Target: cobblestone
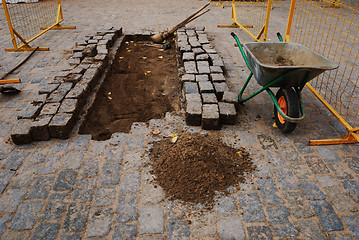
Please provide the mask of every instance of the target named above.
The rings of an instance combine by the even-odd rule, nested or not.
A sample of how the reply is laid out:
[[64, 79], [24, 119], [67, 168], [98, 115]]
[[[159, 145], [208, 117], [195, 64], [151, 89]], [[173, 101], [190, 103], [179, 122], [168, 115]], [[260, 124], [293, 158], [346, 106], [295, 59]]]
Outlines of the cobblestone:
[[249, 237], [250, 240], [264, 239], [268, 239], [269, 240], [273, 239], [272, 235], [271, 230], [268, 226], [251, 226], [253, 227], [248, 227], [247, 229]]
[[168, 239], [171, 240], [179, 240], [184, 239], [182, 240], [189, 239], [190, 239], [190, 233], [189, 226], [187, 223], [181, 222], [169, 222], [168, 225]]
[[78, 152], [76, 151], [77, 152], [72, 152], [68, 153], [65, 159], [64, 158], [64, 163], [63, 168], [66, 169], [78, 169], [80, 166], [82, 162], [84, 155], [82, 152]]
[[214, 104], [203, 104], [202, 109], [202, 128], [206, 130], [215, 130], [219, 128], [219, 110], [218, 105]]
[[164, 214], [163, 209], [162, 207], [154, 206], [146, 206], [141, 208], [139, 224], [140, 224], [140, 234], [146, 234], [153, 233], [151, 234], [159, 233], [163, 233], [164, 229], [164, 220], [163, 216]]
[[0, 210], [1, 208], [3, 212], [15, 212], [20, 203], [24, 197], [27, 191], [28, 190], [22, 189], [9, 189], [8, 191], [4, 193], [0, 199]]
[[31, 188], [26, 198], [29, 199], [43, 199], [47, 197], [51, 188], [51, 185], [54, 181], [54, 177], [45, 176], [41, 176], [37, 178]]
[[141, 178], [141, 174], [139, 173], [127, 173], [123, 178], [120, 184], [120, 189], [119, 187], [120, 195], [124, 196], [129, 194], [133, 194], [137, 193], [138, 189], [140, 185]]
[[284, 200], [279, 196], [278, 195], [279, 192], [275, 185], [275, 183], [273, 180], [269, 179], [260, 179], [256, 181], [259, 187], [259, 190], [262, 195], [265, 204], [280, 204], [284, 203]]
[[119, 198], [118, 206], [117, 210], [117, 214], [118, 216], [116, 220], [117, 220], [117, 222], [125, 223], [132, 220], [137, 220], [138, 216], [137, 212], [138, 202], [136, 199], [136, 197], [132, 197], [128, 199], [123, 198]]
[[137, 225], [131, 224], [128, 224], [124, 225], [119, 225], [115, 226], [114, 234], [112, 239], [114, 240], [117, 239], [135, 239], [135, 238], [137, 235]]
[[311, 211], [310, 203], [305, 199], [303, 193], [298, 191], [299, 192], [286, 192], [286, 198], [289, 204], [290, 208], [293, 212], [294, 216], [297, 218], [308, 218], [313, 216], [314, 214], [312, 210]]
[[99, 160], [96, 158], [91, 157], [87, 157], [82, 161], [84, 161], [82, 171], [82, 176], [85, 177], [93, 177], [98, 175], [99, 171]]
[[334, 173], [337, 178], [341, 180], [346, 179], [352, 179], [354, 178], [350, 172], [349, 169], [345, 168], [342, 163], [334, 163], [329, 165], [330, 168]]
[[359, 158], [357, 157], [347, 157], [346, 156], [345, 161], [348, 165], [351, 170], [357, 174], [359, 174]]
[[[11, 76], [15, 78], [21, 78], [21, 94], [10, 96], [0, 95], [0, 239], [137, 239], [141, 240], [172, 239], [336, 239], [342, 240], [358, 238], [359, 169], [357, 145], [308, 146], [308, 139], [342, 137], [347, 133], [345, 129], [308, 90], [302, 90], [309, 116], [293, 133], [284, 135], [274, 127], [270, 109], [274, 108], [264, 93], [239, 106], [238, 101], [238, 92], [248, 74], [244, 62], [233, 49], [234, 42], [227, 29], [219, 28], [212, 22], [227, 22], [231, 8], [227, 6], [223, 9], [211, 3], [211, 13], [191, 23], [191, 30], [178, 30], [179, 56], [189, 57], [189, 64], [179, 69], [183, 93], [181, 97], [192, 91], [198, 94], [196, 103], [193, 107], [198, 126], [202, 124], [202, 101], [197, 84], [203, 80], [215, 83], [226, 83], [231, 92], [224, 92], [222, 102], [234, 103], [240, 114], [234, 125], [222, 127], [218, 132], [225, 142], [238, 148], [244, 146], [257, 166], [257, 171], [237, 188], [229, 188], [230, 195], [225, 197], [215, 196], [218, 203], [211, 212], [202, 206], [195, 206], [196, 212], [183, 202], [166, 200], [164, 190], [152, 182], [155, 176], [150, 173], [148, 152], [152, 143], [169, 134], [181, 134], [182, 130], [199, 134], [208, 133], [199, 127], [185, 125], [181, 108], [176, 110], [175, 117], [169, 112], [164, 118], [133, 124], [130, 133], [113, 133], [111, 139], [104, 141], [91, 141], [91, 136], [78, 134], [73, 127], [79, 115], [77, 109], [83, 107], [106, 65], [111, 61], [108, 57], [97, 53], [97, 49], [103, 52], [114, 42], [113, 35], [119, 36], [121, 26], [126, 33], [150, 33], [178, 24], [182, 17], [193, 11], [194, 3], [188, 0], [172, 2], [156, 0], [144, 3], [129, 1], [111, 1], [107, 4], [102, 4], [97, 0], [85, 2], [76, 0], [62, 3], [65, 15], [63, 24], [72, 25], [75, 21], [77, 29], [56, 31], [49, 31], [38, 39], [39, 43], [46, 41], [51, 50], [48, 54], [36, 54]], [[46, 124], [34, 124], [40, 131], [36, 134], [25, 124], [22, 132], [17, 118], [24, 119], [29, 123], [38, 116], [44, 103], [59, 102], [62, 116], [57, 115], [58, 129], [51, 134], [68, 140], [55, 139], [27, 144], [33, 141], [48, 139]], [[290, 1], [282, 1], [280, 8], [272, 8], [269, 38], [275, 39], [275, 32], [285, 27]], [[12, 62], [20, 62], [23, 53], [0, 53], [1, 73], [7, 71]], [[0, 28], [0, 45], [4, 48], [11, 44], [7, 27]], [[244, 42], [253, 41], [246, 33], [240, 32], [240, 37]], [[17, 130], [23, 138], [18, 141], [9, 139]], [[155, 129], [161, 130], [160, 136], [154, 136], [150, 133]], [[6, 22], [5, 16], [0, 14], [0, 22]], [[72, 66], [68, 63], [79, 63], [82, 58], [84, 63]], [[101, 43], [102, 48], [87, 41]], [[141, 14], [141, 21], [133, 17]], [[13, 142], [25, 144], [17, 147]], [[250, 83], [248, 87], [252, 90], [255, 86]]]
[[112, 208], [101, 208], [95, 210], [92, 216], [92, 219], [88, 226], [87, 235], [89, 237], [102, 237], [106, 235], [107, 235], [110, 230], [111, 225], [111, 221], [113, 213]]
[[25, 159], [29, 154], [29, 152], [27, 152], [15, 150], [6, 158], [2, 165], [3, 170], [4, 169], [13, 170], [17, 170], [20, 165], [22, 164]]
[[342, 182], [343, 185], [345, 190], [349, 192], [349, 193], [353, 198], [356, 202], [359, 202], [359, 186], [357, 182], [353, 180], [347, 180]]
[[3, 193], [4, 190], [8, 184], [11, 178], [15, 173], [14, 171], [0, 171], [0, 180], [1, 178], [0, 185], [0, 193]]
[[183, 218], [188, 210], [188, 207], [183, 205], [176, 201], [170, 201], [168, 200], [166, 201], [167, 205], [167, 218], [170, 220], [179, 220], [183, 219]]
[[319, 217], [321, 224], [326, 232], [334, 231], [338, 231], [343, 229], [343, 226], [341, 221], [328, 201], [312, 201], [311, 204], [314, 210]]
[[156, 185], [150, 184], [149, 185], [143, 186], [142, 193], [142, 198], [143, 204], [147, 204], [148, 203], [153, 204], [157, 204], [161, 202], [164, 198], [164, 193], [161, 187]]
[[81, 232], [85, 230], [86, 224], [88, 220], [89, 210], [89, 206], [87, 205], [75, 203], [71, 203], [67, 211], [66, 218], [64, 223], [63, 230], [65, 232]]
[[350, 234], [340, 233], [341, 232], [337, 233], [329, 234], [330, 239], [333, 240], [351, 240], [353, 239], [352, 236], [348, 235]]
[[114, 186], [101, 186], [97, 191], [97, 193], [95, 197], [95, 206], [111, 206], [112, 204], [112, 200], [114, 200], [116, 195], [116, 190]]
[[268, 206], [267, 209], [269, 220], [273, 225], [275, 235], [280, 236], [295, 236], [299, 233], [298, 232], [297, 228], [291, 223], [288, 217], [290, 215], [288, 209], [284, 206]]
[[313, 239], [311, 240], [320, 239], [326, 239], [326, 235], [322, 232], [319, 225], [316, 221], [312, 220], [302, 220], [304, 221], [299, 221], [299, 226], [302, 232], [305, 237], [305, 239]]
[[235, 219], [220, 219], [219, 222], [219, 232], [222, 240], [223, 239], [243, 239], [245, 238], [245, 234], [242, 228], [243, 226], [241, 220], [237, 218], [238, 219], [234, 218]]
[[322, 175], [320, 176], [316, 176], [316, 178], [318, 182], [323, 188], [328, 187], [337, 186], [340, 184], [332, 177], [328, 175]]
[[34, 240], [38, 240], [47, 239], [52, 240], [56, 238], [56, 236], [60, 229], [60, 224], [45, 223], [41, 223], [35, 230], [35, 231], [31, 239]]
[[328, 147], [326, 147], [320, 146], [322, 147], [317, 147], [317, 150], [321, 157], [323, 159], [327, 162], [339, 162], [340, 160], [339, 156], [337, 155], [335, 151]]
[[95, 186], [96, 188], [96, 180], [98, 179], [90, 179], [87, 178], [83, 179], [79, 179], [76, 187], [75, 188], [75, 192], [73, 198], [76, 201], [91, 202], [93, 197]]
[[223, 216], [225, 217], [238, 215], [238, 214], [235, 203], [235, 198], [233, 197], [221, 197], [216, 200], [216, 204], [215, 207], [216, 211], [219, 216]]
[[322, 200], [326, 198], [325, 194], [323, 193], [315, 183], [307, 181], [299, 181], [299, 183], [304, 192], [305, 195], [307, 199], [312, 200]]
[[343, 217], [345, 222], [348, 226], [350, 230], [356, 239], [358, 239], [359, 237], [359, 228], [358, 230], [359, 222], [359, 217], [357, 216], [345, 216]]
[[[5, 233], [4, 239], [14, 239], [18, 240], [23, 239], [30, 239], [30, 236], [31, 232], [29, 231], [20, 231], [22, 232], [14, 231], [9, 231], [6, 235]], [[1, 237], [1, 233], [0, 235]]]
[[58, 176], [54, 185], [53, 190], [56, 191], [72, 191], [76, 181], [78, 173], [75, 171], [70, 170], [66, 171], [61, 171]]
[[31, 135], [32, 140], [37, 141], [45, 141], [50, 139], [50, 132], [48, 126], [52, 119], [53, 115], [40, 115], [32, 122], [30, 127]]
[[260, 202], [259, 196], [255, 193], [252, 193], [248, 194], [240, 194], [238, 195], [239, 199], [239, 202], [242, 209], [243, 214], [243, 218], [245, 222], [263, 222], [265, 221], [265, 217], [263, 207]]
[[209, 78], [207, 74], [202, 74], [198, 75], [195, 75], [195, 81], [198, 82], [205, 81], [209, 81]]
[[337, 187], [329, 187], [325, 189], [325, 192], [329, 199], [333, 204], [338, 211], [341, 212], [356, 212], [357, 210], [356, 204], [352, 202], [352, 201], [341, 188]]
[[46, 206], [43, 214], [41, 218], [42, 222], [50, 221], [59, 220], [63, 217], [62, 216], [65, 211], [65, 203], [64, 203], [60, 200], [56, 200], [54, 201], [50, 201]]
[[[217, 222], [215, 217], [214, 214], [210, 213], [205, 213], [198, 216], [193, 217], [192, 223], [192, 227], [191, 232], [195, 238], [203, 239], [208, 238], [213, 238], [216, 234], [216, 222]], [[225, 232], [227, 229], [227, 222], [223, 222], [223, 227], [224, 231], [222, 230], [223, 234], [227, 234]], [[239, 223], [238, 221], [237, 224]]]
[[182, 82], [194, 82], [195, 80], [195, 76], [197, 75], [191, 74], [184, 74], [181, 78]]
[[14, 230], [19, 230], [32, 229], [36, 223], [36, 221], [37, 217], [41, 210], [43, 204], [40, 202], [30, 201], [28, 201], [21, 204], [12, 222], [11, 223], [10, 228]]
[[127, 152], [127, 153], [124, 157], [124, 164], [123, 169], [126, 170], [139, 170], [139, 169], [142, 164], [142, 153], [140, 152]]
[[[110, 145], [109, 145], [106, 150], [105, 153], [105, 157], [108, 161], [119, 162], [119, 163], [121, 162], [123, 157], [124, 151], [123, 147], [115, 145], [116, 146]], [[120, 141], [112, 140], [118, 142]]]
[[118, 184], [120, 179], [120, 172], [121, 166], [119, 163], [115, 163], [105, 162], [102, 168], [102, 172], [100, 178], [101, 185], [102, 184]]
[[214, 89], [212, 83], [209, 81], [202, 81], [198, 82], [198, 84], [200, 93], [213, 93], [214, 91]]
[[18, 145], [27, 144], [31, 143], [32, 142], [31, 131], [31, 120], [29, 119], [19, 119], [15, 127], [15, 128], [11, 134], [11, 138], [14, 143]]
[[326, 174], [330, 173], [329, 169], [326, 166], [322, 159], [319, 158], [315, 156], [311, 156], [309, 157], [305, 157], [306, 161], [308, 166], [314, 174]]

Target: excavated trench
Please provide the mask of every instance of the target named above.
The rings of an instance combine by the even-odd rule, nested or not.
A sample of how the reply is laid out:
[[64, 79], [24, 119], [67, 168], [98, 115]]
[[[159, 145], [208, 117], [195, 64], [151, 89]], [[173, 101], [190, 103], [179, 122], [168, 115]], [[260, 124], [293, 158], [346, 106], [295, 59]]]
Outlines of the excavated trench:
[[150, 41], [149, 37], [136, 35], [125, 35], [117, 52], [115, 58], [108, 74], [96, 95], [95, 99], [80, 127], [79, 133], [84, 134], [91, 134], [94, 140], [105, 140], [110, 138], [113, 132], [129, 132], [133, 122], [145, 122], [151, 119], [163, 118], [166, 112], [175, 111], [179, 110], [180, 103], [179, 98], [180, 86], [178, 78], [177, 54], [175, 42], [171, 42], [171, 48], [164, 50], [162, 44], [154, 44]]

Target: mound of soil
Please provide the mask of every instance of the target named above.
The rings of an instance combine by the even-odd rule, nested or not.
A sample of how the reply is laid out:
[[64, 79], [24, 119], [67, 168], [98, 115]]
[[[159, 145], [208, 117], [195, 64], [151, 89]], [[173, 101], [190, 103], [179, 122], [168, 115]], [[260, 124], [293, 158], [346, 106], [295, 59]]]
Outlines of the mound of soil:
[[80, 134], [91, 134], [93, 140], [105, 140], [110, 138], [113, 132], [129, 132], [133, 122], [145, 122], [151, 119], [156, 119], [164, 117], [166, 112], [175, 111], [179, 109], [179, 96], [180, 86], [178, 78], [178, 73], [176, 49], [174, 42], [169, 50], [165, 50], [161, 49], [161, 45], [153, 44], [149, 41], [132, 41], [128, 37], [120, 47], [108, 78], [104, 81], [103, 85], [100, 89], [86, 119], [80, 129]]
[[231, 186], [235, 186], [241, 183], [245, 182], [245, 174], [253, 172], [256, 168], [248, 154], [244, 149], [235, 149], [224, 144], [217, 135], [196, 135], [185, 133], [179, 136], [176, 142], [172, 144], [171, 139], [167, 138], [153, 144], [150, 156], [152, 160], [152, 172], [155, 176], [155, 182], [161, 186], [170, 200], [180, 200], [186, 203], [192, 204], [196, 204], [200, 203], [208, 207], [213, 207], [215, 193], [218, 192], [224, 195], [228, 194], [227, 189]]

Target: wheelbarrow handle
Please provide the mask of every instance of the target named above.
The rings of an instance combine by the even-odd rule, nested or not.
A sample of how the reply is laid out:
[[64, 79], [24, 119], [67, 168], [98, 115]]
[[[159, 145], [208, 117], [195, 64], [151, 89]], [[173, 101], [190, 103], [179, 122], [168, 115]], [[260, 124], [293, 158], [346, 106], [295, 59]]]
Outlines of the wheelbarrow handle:
[[233, 32], [231, 32], [232, 37], [234, 38], [237, 44], [240, 51], [245, 62], [248, 69], [252, 72], [252, 71], [249, 65], [248, 59], [246, 55], [239, 39], [235, 33]]

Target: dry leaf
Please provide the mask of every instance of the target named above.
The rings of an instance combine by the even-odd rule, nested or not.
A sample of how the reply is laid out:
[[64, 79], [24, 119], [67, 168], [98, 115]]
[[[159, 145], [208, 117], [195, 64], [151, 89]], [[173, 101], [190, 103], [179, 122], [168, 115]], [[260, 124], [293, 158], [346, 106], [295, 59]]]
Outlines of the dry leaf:
[[172, 143], [176, 143], [178, 139], [178, 134], [174, 134], [172, 135], [171, 136], [171, 141]]

